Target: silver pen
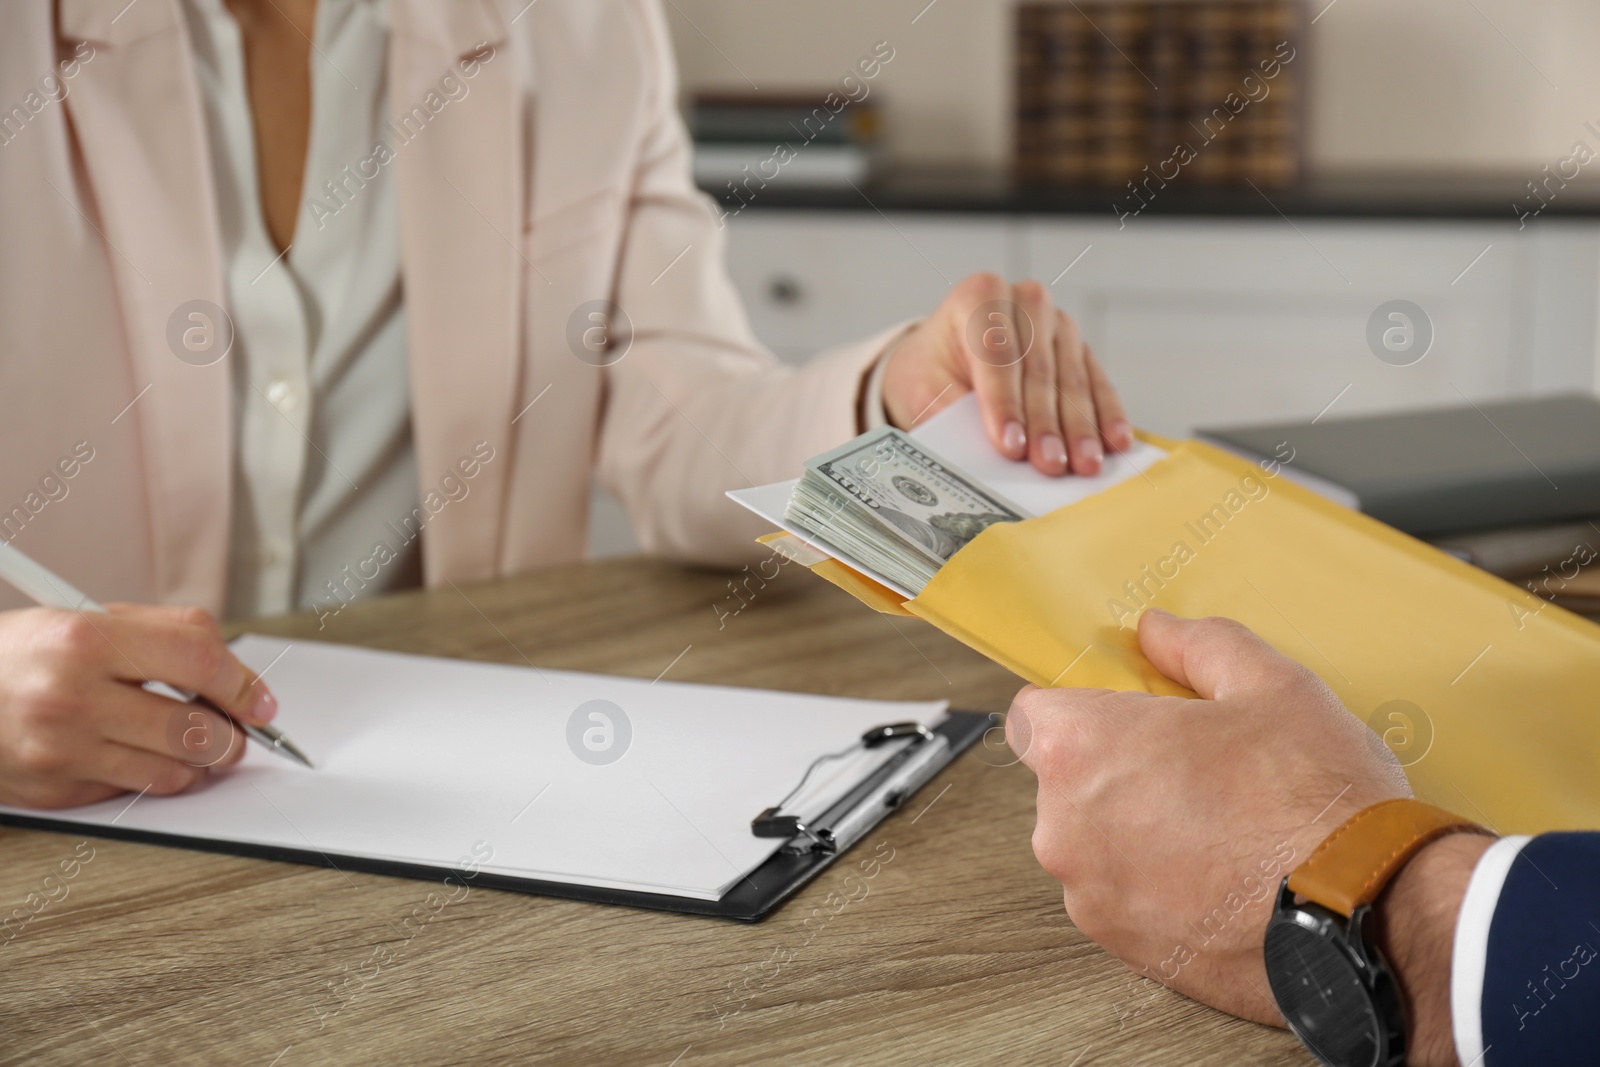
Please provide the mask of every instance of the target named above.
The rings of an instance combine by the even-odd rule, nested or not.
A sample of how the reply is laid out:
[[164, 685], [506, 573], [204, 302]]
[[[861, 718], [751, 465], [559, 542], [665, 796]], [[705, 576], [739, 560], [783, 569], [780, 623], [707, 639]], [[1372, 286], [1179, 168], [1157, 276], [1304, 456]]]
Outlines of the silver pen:
[[[101, 605], [7, 542], [0, 540], [0, 578], [43, 606], [94, 613], [106, 613]], [[194, 703], [220, 714], [239, 727], [246, 735], [285, 757], [312, 769], [313, 764], [289, 738], [271, 725], [257, 725], [241, 722], [205, 697], [158, 681], [149, 681], [144, 688], [184, 703]]]

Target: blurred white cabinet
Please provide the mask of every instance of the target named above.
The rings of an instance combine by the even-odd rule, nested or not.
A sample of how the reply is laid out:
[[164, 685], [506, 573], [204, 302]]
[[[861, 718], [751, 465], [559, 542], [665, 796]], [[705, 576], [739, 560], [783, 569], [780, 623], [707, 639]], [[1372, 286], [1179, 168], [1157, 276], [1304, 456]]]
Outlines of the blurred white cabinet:
[[[1141, 425], [1168, 434], [1185, 434], [1197, 426], [1316, 416], [1338, 398], [1330, 413], [1349, 414], [1594, 386], [1595, 304], [1600, 288], [1600, 226], [1577, 222], [1518, 233], [1515, 222], [1132, 218], [1120, 229], [1116, 220], [752, 210], [730, 224], [729, 265], [760, 338], [785, 358], [795, 359], [927, 312], [963, 276], [982, 269], [1049, 282], [1059, 304], [1074, 314], [1128, 398]], [[1428, 314], [1435, 336], [1427, 357], [1406, 368], [1383, 363], [1367, 347], [1367, 321], [1381, 303], [1409, 299]]]
[[[1076, 315], [1124, 393], [1137, 422], [1158, 432], [1185, 435], [1198, 426], [1355, 413], [1424, 405], [1444, 405], [1507, 395], [1528, 378], [1528, 324], [1521, 280], [1528, 275], [1528, 247], [1514, 240], [1514, 227], [1497, 224], [1383, 224], [1372, 222], [1298, 223], [1252, 219], [1221, 222], [1133, 220], [1121, 231], [1115, 223], [1039, 223], [1028, 234], [1029, 257], [1037, 265], [1091, 249], [1056, 288], [1059, 302]], [[1432, 346], [1418, 363], [1398, 367], [1378, 359], [1367, 342], [1368, 319], [1380, 306], [1397, 298], [1417, 304], [1432, 324]]]
[[[1443, 406], [1541, 391], [1592, 387], [1596, 272], [1600, 264], [1593, 227], [1519, 234], [1514, 223], [1329, 221], [1295, 223], [1266, 219], [1221, 221], [1146, 220], [1150, 225], [1042, 222], [1031, 227], [1026, 242], [1035, 268], [1093, 247], [1054, 290], [1104, 357], [1141, 425], [1166, 433], [1184, 435], [1197, 426], [1361, 413], [1420, 406]], [[1396, 366], [1378, 359], [1368, 342], [1368, 320], [1381, 305], [1399, 298], [1421, 307], [1432, 327], [1432, 348], [1414, 365]]]
[[866, 337], [901, 321], [922, 317], [939, 304], [952, 285], [970, 274], [986, 270], [1011, 277], [1024, 268], [1008, 227], [986, 218], [925, 215], [886, 216], [870, 210], [842, 212], [748, 210], [728, 223], [728, 264], [760, 340], [785, 359], [802, 360], [831, 345]]

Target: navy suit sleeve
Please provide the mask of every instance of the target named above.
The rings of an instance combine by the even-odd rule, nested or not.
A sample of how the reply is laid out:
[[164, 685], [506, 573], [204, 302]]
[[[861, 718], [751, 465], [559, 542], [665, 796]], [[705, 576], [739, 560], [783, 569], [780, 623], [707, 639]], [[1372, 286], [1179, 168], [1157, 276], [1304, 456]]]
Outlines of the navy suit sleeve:
[[1506, 878], [1490, 926], [1481, 1008], [1486, 1067], [1538, 1064], [1544, 1067], [1600, 1063], [1600, 833], [1551, 833], [1534, 838], [1517, 855]]

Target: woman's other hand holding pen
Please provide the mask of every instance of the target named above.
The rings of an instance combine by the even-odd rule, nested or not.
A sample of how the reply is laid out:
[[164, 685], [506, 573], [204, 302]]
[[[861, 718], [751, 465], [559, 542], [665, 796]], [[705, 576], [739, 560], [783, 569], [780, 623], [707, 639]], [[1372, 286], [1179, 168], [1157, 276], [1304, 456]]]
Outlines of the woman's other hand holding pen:
[[146, 691], [141, 684], [152, 678], [199, 693], [244, 723], [265, 724], [276, 714], [277, 702], [257, 676], [232, 655], [214, 618], [199, 608], [110, 605], [107, 615], [41, 608], [0, 612], [0, 804], [57, 809], [100, 801], [124, 792], [168, 795], [188, 789], [212, 771], [230, 767], [243, 757], [247, 737], [235, 724], [211, 711]]

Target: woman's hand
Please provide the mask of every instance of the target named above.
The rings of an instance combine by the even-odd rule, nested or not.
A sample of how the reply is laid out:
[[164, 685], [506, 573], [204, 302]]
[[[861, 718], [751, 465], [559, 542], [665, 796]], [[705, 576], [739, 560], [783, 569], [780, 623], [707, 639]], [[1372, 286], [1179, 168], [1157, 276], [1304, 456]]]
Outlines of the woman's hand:
[[890, 355], [883, 379], [884, 402], [891, 424], [907, 430], [971, 391], [976, 391], [989, 439], [1001, 453], [1014, 460], [1027, 460], [1047, 475], [1099, 473], [1106, 450], [1121, 451], [1133, 444], [1132, 428], [1117, 393], [1070, 316], [1054, 306], [1047, 287], [1034, 280], [1013, 285], [992, 274], [976, 274], [959, 283], [932, 316], [917, 326]]
[[170, 795], [191, 787], [213, 770], [231, 766], [243, 756], [245, 736], [233, 722], [197, 705], [185, 704], [142, 690], [144, 680], [157, 680], [201, 694], [244, 722], [265, 723], [276, 713], [276, 701], [256, 676], [230, 653], [215, 620], [201, 609], [113, 605], [105, 615], [43, 608], [0, 612], [0, 804], [54, 809], [92, 803], [126, 791]]

